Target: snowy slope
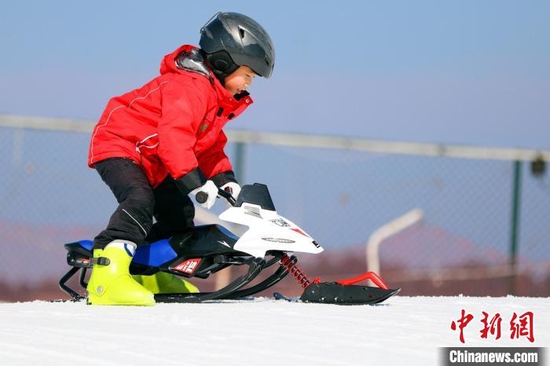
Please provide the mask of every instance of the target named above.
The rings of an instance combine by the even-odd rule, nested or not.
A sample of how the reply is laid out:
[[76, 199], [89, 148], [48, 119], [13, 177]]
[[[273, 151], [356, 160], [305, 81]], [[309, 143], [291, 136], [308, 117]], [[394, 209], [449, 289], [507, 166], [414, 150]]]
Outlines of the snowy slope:
[[[79, 303], [56, 303], [40, 302], [0, 304], [0, 365], [287, 365], [439, 365], [439, 347], [458, 347], [463, 345], [471, 347], [495, 346], [500, 347], [550, 347], [550, 298], [405, 297], [397, 296], [378, 306], [344, 306], [292, 303], [264, 298], [247, 301], [230, 301], [202, 304], [159, 304], [150, 308], [126, 307], [94, 307]], [[510, 339], [510, 321], [514, 313], [520, 315], [529, 311], [534, 314], [533, 331], [535, 339], [532, 344], [524, 335], [518, 339]], [[483, 311], [493, 316], [498, 312], [502, 319], [502, 337], [496, 341], [491, 334], [486, 340], [481, 337]], [[463, 310], [475, 317], [464, 330], [465, 344], [459, 342], [459, 332], [451, 329], [451, 322], [459, 319]]]

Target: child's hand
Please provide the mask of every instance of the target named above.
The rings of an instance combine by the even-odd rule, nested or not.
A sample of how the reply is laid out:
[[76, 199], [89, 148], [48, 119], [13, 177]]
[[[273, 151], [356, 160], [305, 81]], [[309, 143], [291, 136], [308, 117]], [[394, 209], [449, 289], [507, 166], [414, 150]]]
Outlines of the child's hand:
[[206, 209], [210, 209], [215, 203], [218, 191], [218, 187], [214, 183], [213, 181], [209, 180], [201, 187], [197, 188], [190, 193], [201, 206]]

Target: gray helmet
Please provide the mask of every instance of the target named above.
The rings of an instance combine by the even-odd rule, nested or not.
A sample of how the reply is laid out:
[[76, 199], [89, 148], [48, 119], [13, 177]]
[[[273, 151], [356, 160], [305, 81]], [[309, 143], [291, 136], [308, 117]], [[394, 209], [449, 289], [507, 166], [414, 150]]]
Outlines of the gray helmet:
[[240, 66], [248, 66], [257, 74], [265, 78], [269, 78], [273, 71], [275, 60], [275, 51], [270, 37], [263, 27], [252, 19], [242, 14], [229, 12], [217, 12], [201, 29], [200, 47], [203, 51], [210, 66], [217, 77], [223, 82], [226, 76], [233, 72]]

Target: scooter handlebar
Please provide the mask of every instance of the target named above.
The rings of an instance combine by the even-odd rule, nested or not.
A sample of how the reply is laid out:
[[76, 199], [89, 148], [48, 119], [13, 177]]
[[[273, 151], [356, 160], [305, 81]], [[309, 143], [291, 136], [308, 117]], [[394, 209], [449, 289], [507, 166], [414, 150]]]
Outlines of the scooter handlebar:
[[[236, 205], [236, 201], [234, 197], [228, 192], [219, 188], [218, 189], [218, 195], [221, 197], [225, 198], [231, 206], [235, 206]], [[196, 193], [195, 197], [196, 201], [200, 204], [205, 203], [208, 199], [208, 193], [203, 191], [200, 191]]]

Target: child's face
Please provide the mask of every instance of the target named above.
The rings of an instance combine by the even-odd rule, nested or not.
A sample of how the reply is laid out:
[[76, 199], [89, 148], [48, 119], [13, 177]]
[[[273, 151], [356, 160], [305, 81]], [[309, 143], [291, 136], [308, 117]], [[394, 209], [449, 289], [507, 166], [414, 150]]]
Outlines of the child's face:
[[251, 84], [256, 75], [249, 67], [245, 66], [240, 66], [239, 68], [225, 78], [225, 88], [232, 94], [238, 94], [246, 90]]

